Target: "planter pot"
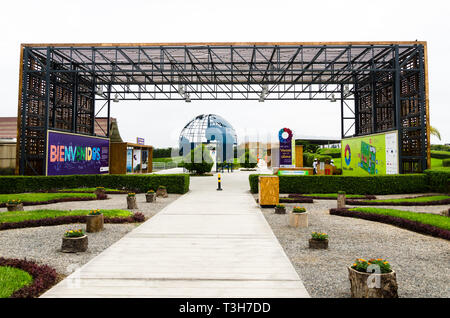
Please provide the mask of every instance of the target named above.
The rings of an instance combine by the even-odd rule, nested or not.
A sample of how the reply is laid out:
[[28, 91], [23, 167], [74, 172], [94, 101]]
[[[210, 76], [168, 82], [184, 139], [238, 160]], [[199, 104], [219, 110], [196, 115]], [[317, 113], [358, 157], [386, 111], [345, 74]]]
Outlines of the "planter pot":
[[168, 196], [167, 189], [165, 188], [161, 189], [157, 189], [156, 193], [156, 197], [160, 197], [167, 198]]
[[275, 207], [275, 214], [286, 214], [286, 208]]
[[127, 209], [137, 209], [138, 207], [137, 208], [136, 197], [134, 196], [127, 196]]
[[105, 189], [96, 189], [94, 192], [95, 196], [96, 194], [97, 200], [107, 199], [107, 195]]
[[295, 213], [291, 212], [289, 215], [289, 226], [297, 228], [304, 228], [308, 227], [308, 214], [307, 212], [299, 213]]
[[81, 237], [63, 237], [62, 240], [62, 244], [61, 251], [67, 253], [71, 253], [84, 252], [87, 250], [88, 246], [88, 237], [85, 235]]
[[338, 209], [345, 208], [345, 194], [339, 194], [338, 192], [337, 199], [337, 207]]
[[6, 204], [7, 210], [10, 211], [21, 211], [25, 210], [23, 208], [23, 203], [19, 203], [21, 204]]
[[154, 193], [146, 193], [146, 202], [154, 202], [156, 198], [156, 194]]
[[103, 214], [98, 214], [100, 215], [87, 215], [86, 222], [86, 231], [89, 232], [98, 232], [103, 230], [104, 224], [104, 218]]
[[328, 247], [328, 239], [324, 240], [316, 240], [311, 238], [310, 240], [309, 238], [309, 248], [314, 249], [327, 249]]
[[396, 273], [393, 271], [389, 273], [382, 274], [368, 273], [359, 272], [355, 270], [348, 266], [349, 277], [351, 288], [351, 298], [398, 298], [398, 287], [396, 279]]

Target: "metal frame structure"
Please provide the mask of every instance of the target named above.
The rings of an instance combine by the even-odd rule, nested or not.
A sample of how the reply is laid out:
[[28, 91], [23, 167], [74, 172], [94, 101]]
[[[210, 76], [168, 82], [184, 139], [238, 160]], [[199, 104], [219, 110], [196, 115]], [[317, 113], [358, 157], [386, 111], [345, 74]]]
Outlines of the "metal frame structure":
[[213, 100], [339, 100], [341, 104], [341, 116], [342, 138], [372, 134], [392, 130], [399, 130], [399, 165], [401, 173], [422, 171], [430, 166], [429, 145], [429, 123], [426, 42], [402, 42], [232, 43], [75, 44], [22, 44], [21, 49], [18, 120], [17, 174], [43, 174], [45, 167], [46, 132], [50, 129], [90, 135], [94, 135], [95, 115], [106, 107], [109, 119], [111, 100]]

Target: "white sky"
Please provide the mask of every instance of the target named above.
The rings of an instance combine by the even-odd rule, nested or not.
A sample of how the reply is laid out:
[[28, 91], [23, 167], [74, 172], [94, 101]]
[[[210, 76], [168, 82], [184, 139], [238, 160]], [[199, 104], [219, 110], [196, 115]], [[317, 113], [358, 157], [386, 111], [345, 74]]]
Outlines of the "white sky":
[[[19, 43], [144, 42], [246, 42], [326, 41], [428, 41], [428, 50], [431, 124], [441, 132], [442, 141], [432, 138], [432, 143], [450, 143], [449, 79], [450, 67], [448, 60], [450, 52], [450, 4], [446, 1], [396, 1], [388, 0], [366, 1], [360, 0], [338, 1], [240, 0], [215, 1], [209, 0], [160, 0], [146, 1], [132, 0], [124, 1], [108, 0], [56, 1], [23, 0], [19, 1], [3, 1], [0, 13], [1, 40], [0, 45], [0, 116], [17, 116], [19, 56]], [[118, 118], [120, 133], [125, 140], [134, 141], [137, 136], [146, 138], [146, 143], [159, 147], [175, 145], [180, 131], [189, 120], [201, 113], [216, 113], [228, 120], [237, 130], [239, 139], [245, 131], [265, 137], [269, 133], [275, 135], [280, 128], [289, 126], [298, 136], [317, 136], [340, 137], [340, 103], [309, 101], [268, 101], [261, 103], [254, 101], [194, 101], [189, 104], [182, 101], [137, 101], [112, 103], [112, 116]]]

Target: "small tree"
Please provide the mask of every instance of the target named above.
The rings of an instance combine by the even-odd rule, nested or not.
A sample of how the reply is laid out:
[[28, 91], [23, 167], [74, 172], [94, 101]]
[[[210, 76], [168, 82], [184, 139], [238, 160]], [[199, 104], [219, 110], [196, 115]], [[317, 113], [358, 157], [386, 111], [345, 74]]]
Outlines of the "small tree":
[[257, 163], [257, 161], [256, 157], [251, 154], [249, 150], [246, 150], [244, 154], [239, 158], [240, 162], [240, 166], [244, 168], [252, 168], [256, 167]]
[[203, 174], [211, 171], [213, 165], [213, 161], [211, 157], [208, 149], [202, 144], [191, 150], [189, 154], [183, 158], [183, 166], [190, 172], [194, 172], [198, 174]]

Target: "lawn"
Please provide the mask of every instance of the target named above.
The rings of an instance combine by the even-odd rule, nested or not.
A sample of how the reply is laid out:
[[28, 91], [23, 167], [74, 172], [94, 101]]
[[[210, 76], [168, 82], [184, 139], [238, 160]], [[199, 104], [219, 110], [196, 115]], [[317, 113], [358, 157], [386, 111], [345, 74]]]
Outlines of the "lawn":
[[379, 202], [386, 203], [407, 202], [427, 202], [445, 200], [450, 199], [450, 196], [444, 195], [437, 195], [435, 196], [424, 196], [413, 198], [409, 198], [389, 199], [380, 199], [367, 201], [365, 200], [362, 202]]
[[13, 293], [26, 285], [31, 284], [32, 280], [32, 276], [28, 273], [20, 269], [14, 268], [7, 266], [0, 266], [0, 298], [6, 298], [10, 297]]
[[[71, 189], [62, 189], [57, 191], [62, 192], [69, 192], [88, 193], [92, 193], [97, 189], [95, 188], [73, 188]], [[109, 188], [105, 188], [103, 189], [107, 192], [118, 192], [127, 191], [125, 190], [115, 189]]]
[[[330, 198], [336, 198], [337, 200], [337, 194], [335, 193], [323, 194], [317, 193], [319, 194], [300, 194], [303, 196], [319, 197]], [[350, 194], [346, 194], [346, 198], [363, 198], [366, 196], [364, 195]]]
[[18, 194], [0, 194], [0, 203], [5, 203], [9, 200], [20, 200], [23, 202], [43, 202], [57, 199], [72, 198], [96, 198], [96, 195], [92, 193], [20, 193]]
[[[0, 213], [0, 223], [9, 223], [25, 221], [30, 220], [35, 220], [47, 218], [53, 218], [63, 216], [70, 216], [87, 215], [89, 212], [89, 210], [74, 210], [70, 211], [62, 210], [55, 210], [43, 209], [41, 210], [22, 211], [18, 211], [4, 212]], [[105, 218], [116, 217], [129, 217], [133, 215], [133, 213], [127, 210], [122, 210], [116, 209], [114, 210], [101, 210]]]
[[372, 214], [378, 214], [391, 216], [405, 219], [418, 222], [425, 224], [431, 225], [437, 227], [441, 229], [450, 230], [450, 218], [446, 216], [428, 213], [420, 213], [393, 209], [373, 208], [361, 208], [360, 207], [351, 209], [348, 211], [355, 211]]

